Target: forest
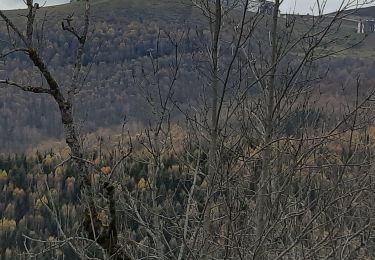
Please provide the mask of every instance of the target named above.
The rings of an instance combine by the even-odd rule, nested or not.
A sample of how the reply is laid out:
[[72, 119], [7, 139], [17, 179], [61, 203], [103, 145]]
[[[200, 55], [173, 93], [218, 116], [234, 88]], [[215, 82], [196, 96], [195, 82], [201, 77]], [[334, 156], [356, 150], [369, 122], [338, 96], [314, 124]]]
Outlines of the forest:
[[[141, 68], [147, 75], [153, 71], [149, 57], [151, 49], [153, 55], [158, 55], [161, 68], [159, 73], [168, 78], [168, 67], [174, 58], [174, 46], [169, 37], [171, 33], [191, 33], [180, 42], [178, 52], [184, 55], [184, 66], [179, 69], [179, 79], [176, 83], [175, 92], [175, 100], [187, 106], [187, 98], [194, 100], [196, 91], [191, 89], [198, 85], [199, 77], [196, 73], [195, 62], [191, 56], [204, 46], [196, 34], [198, 29], [200, 34], [209, 35], [208, 28], [199, 27], [204, 21], [191, 6], [176, 4], [170, 8], [174, 10], [174, 17], [163, 19], [163, 7], [168, 4], [161, 1], [159, 6], [152, 5], [148, 6], [146, 2], [114, 1], [109, 5], [94, 2], [92, 20], [93, 25], [82, 60], [84, 66], [89, 65], [88, 72], [82, 92], [77, 98], [77, 116], [85, 125], [84, 133], [91, 133], [103, 128], [108, 131], [121, 125], [125, 116], [136, 125], [147, 122], [149, 113], [141, 107], [147, 107], [144, 96], [138, 85], [134, 84], [133, 73]], [[51, 101], [41, 96], [30, 96], [22, 92], [12, 93], [0, 89], [0, 115], [0, 152], [21, 152], [39, 145], [41, 150], [49, 147], [47, 143], [45, 148], [41, 143], [56, 142], [62, 138], [62, 128], [59, 121], [58, 110]], [[47, 23], [42, 51], [45, 60], [50, 65], [58, 79], [63, 82], [70, 81], [65, 71], [74, 60], [77, 43], [69, 34], [62, 33], [60, 21], [78, 7], [74, 3], [72, 7], [68, 6], [46, 8]], [[360, 74], [364, 85], [373, 84], [374, 76], [370, 71], [374, 62], [370, 55], [364, 58], [371, 49], [371, 42], [375, 42], [371, 34], [366, 42], [342, 55], [322, 61], [325, 69], [330, 69], [331, 73], [320, 83], [329, 95], [334, 94], [344, 83]], [[24, 55], [8, 56], [6, 66], [0, 64], [0, 72], [4, 69], [9, 78], [16, 77], [25, 82], [32, 81], [39, 82], [38, 74], [31, 78], [27, 72], [31, 64]], [[1, 27], [0, 34], [3, 39], [7, 39], [7, 27]], [[258, 37], [264, 38], [259, 27]], [[12, 10], [11, 15], [16, 16], [16, 12]], [[356, 40], [356, 35], [348, 34]], [[158, 11], [150, 12], [156, 7]], [[196, 21], [195, 16], [201, 19]], [[140, 107], [136, 104], [145, 104]]]
[[283, 0], [275, 0], [266, 13], [261, 5], [256, 13], [248, 11], [249, 0], [177, 0], [82, 0], [59, 6], [43, 7], [31, 0], [25, 0], [25, 9], [0, 12], [0, 259], [111, 259], [115, 260], [144, 259], [256, 259], [375, 259], [374, 159], [375, 145], [374, 103], [375, 97], [374, 50], [375, 34], [357, 34], [355, 19], [368, 19], [375, 14], [375, 8], [361, 8], [355, 0], [344, 1], [339, 10], [326, 16], [323, 8], [315, 15], [280, 14]]

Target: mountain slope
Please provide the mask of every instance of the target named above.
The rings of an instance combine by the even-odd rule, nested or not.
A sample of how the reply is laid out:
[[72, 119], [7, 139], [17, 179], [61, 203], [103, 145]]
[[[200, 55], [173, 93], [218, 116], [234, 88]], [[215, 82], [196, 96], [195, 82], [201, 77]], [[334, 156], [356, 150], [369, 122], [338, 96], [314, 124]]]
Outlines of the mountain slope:
[[[75, 109], [84, 131], [90, 133], [102, 128], [110, 129], [121, 124], [125, 117], [133, 124], [148, 123], [153, 112], [146, 102], [147, 96], [152, 96], [157, 90], [146, 84], [145, 77], [152, 81], [152, 65], [150, 55], [160, 61], [160, 81], [165, 91], [171, 79], [170, 70], [175, 58], [175, 46], [173, 40], [179, 39], [181, 35], [189, 33], [189, 37], [183, 37], [183, 41], [179, 42], [178, 51], [185, 59], [175, 86], [174, 100], [181, 103], [182, 108], [197, 97], [201, 79], [197, 75], [195, 68], [197, 64], [193, 59], [193, 55], [206, 50], [205, 38], [209, 33], [209, 28], [201, 12], [192, 6], [189, 0], [174, 1], [169, 0], [95, 0], [92, 6], [92, 25], [83, 60], [87, 77], [80, 93], [77, 97]], [[59, 115], [55, 104], [45, 96], [0, 89], [0, 152], [21, 151], [50, 139], [60, 139], [62, 132]], [[70, 35], [62, 31], [60, 23], [66, 16], [74, 13], [74, 18], [78, 20], [83, 9], [83, 3], [79, 2], [65, 5], [42, 8], [39, 13], [38, 24], [46, 14], [45, 41], [42, 46], [44, 59], [52, 69], [52, 73], [63, 87], [68, 85], [70, 81], [69, 76], [74, 62], [76, 42]], [[32, 70], [33, 65], [23, 55], [15, 55], [8, 58], [4, 67], [5, 72], [0, 73], [1, 78], [15, 79], [21, 82], [37, 85], [41, 84], [40, 75]], [[260, 23], [255, 37], [258, 42], [268, 41], [268, 34], [264, 27], [266, 22]], [[345, 63], [357, 68], [359, 58], [342, 56], [335, 63], [340, 64]], [[20, 25], [23, 18], [19, 15], [26, 11], [15, 10], [6, 13]], [[6, 27], [0, 26], [0, 39], [7, 39]], [[365, 61], [359, 66], [367, 69], [369, 61]], [[223, 46], [223, 50], [230, 54], [230, 49]], [[345, 29], [347, 33], [352, 33], [350, 26]], [[363, 46], [356, 51], [363, 53]], [[224, 32], [223, 37], [231, 37]], [[372, 57], [367, 52], [366, 57]]]
[[348, 11], [348, 13], [352, 13], [357, 16], [364, 17], [371, 17], [375, 18], [375, 6], [371, 6], [373, 7], [358, 8], [360, 9]]

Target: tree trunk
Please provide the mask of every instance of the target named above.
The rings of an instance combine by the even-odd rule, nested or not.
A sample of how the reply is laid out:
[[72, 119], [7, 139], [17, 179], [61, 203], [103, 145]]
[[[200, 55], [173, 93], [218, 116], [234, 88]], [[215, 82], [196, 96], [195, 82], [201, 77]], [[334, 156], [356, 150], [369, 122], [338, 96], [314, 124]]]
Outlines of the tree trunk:
[[270, 75], [267, 84], [266, 109], [265, 107], [266, 114], [264, 122], [265, 136], [263, 142], [265, 147], [262, 154], [262, 170], [258, 187], [256, 230], [256, 237], [258, 240], [258, 248], [255, 254], [255, 259], [261, 259], [265, 258], [262, 244], [263, 235], [268, 216], [270, 218], [271, 196], [273, 191], [271, 182], [272, 180], [271, 167], [272, 151], [272, 147], [271, 143], [273, 139], [274, 127], [273, 118], [274, 120], [275, 100], [275, 90], [276, 84], [275, 80], [276, 76], [278, 56], [278, 47], [277, 43], [278, 31], [278, 16], [280, 4], [280, 0], [276, 0], [274, 5], [273, 20], [271, 35], [271, 43], [272, 48], [271, 59], [271, 66]]

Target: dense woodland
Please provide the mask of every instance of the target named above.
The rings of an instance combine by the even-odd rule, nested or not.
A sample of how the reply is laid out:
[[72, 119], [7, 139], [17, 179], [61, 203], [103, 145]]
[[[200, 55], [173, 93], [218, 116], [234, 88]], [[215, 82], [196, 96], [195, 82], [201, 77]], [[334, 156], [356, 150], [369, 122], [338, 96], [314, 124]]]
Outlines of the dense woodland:
[[[87, 127], [86, 131], [92, 132], [100, 127], [107, 128], [121, 124], [124, 117], [132, 118], [134, 122], [147, 120], [147, 113], [137, 105], [145, 104], [142, 92], [138, 84], [134, 83], [134, 70], [142, 70], [146, 73], [151, 73], [149, 54], [161, 56], [161, 64], [165, 69], [164, 73], [168, 77], [168, 66], [173, 59], [174, 47], [169, 38], [171, 33], [188, 30], [188, 25], [171, 23], [170, 21], [184, 21], [184, 17], [189, 15], [191, 7], [186, 10], [179, 6], [184, 16], [176, 16], [177, 19], [161, 19], [148, 14], [149, 9], [138, 10], [138, 14], [127, 9], [112, 11], [110, 6], [106, 9], [110, 15], [105, 14], [96, 9], [94, 16], [95, 25], [89, 36], [90, 40], [87, 44], [82, 64], [86, 66], [87, 78], [83, 88], [84, 98], [78, 97], [79, 101], [76, 109]], [[29, 96], [22, 93], [11, 93], [1, 90], [1, 122], [0, 126], [2, 151], [20, 151], [49, 138], [61, 138], [62, 131], [56, 106], [42, 96]], [[58, 80], [69, 82], [69, 78], [66, 78], [65, 70], [69, 69], [75, 55], [76, 42], [69, 34], [61, 32], [60, 18], [63, 14], [56, 17], [53, 9], [47, 12], [48, 22], [43, 49], [43, 53], [48, 64], [52, 66]], [[31, 68], [31, 63], [24, 57], [16, 55], [7, 59], [5, 68], [7, 77], [19, 77]], [[185, 79], [179, 82], [178, 95], [180, 100], [190, 97], [196, 82], [191, 76], [191, 64], [186, 63], [181, 75]], [[189, 56], [197, 47], [198, 41], [194, 39], [185, 39], [179, 46], [179, 52], [184, 52]], [[6, 27], [2, 27], [1, 37], [5, 39], [7, 34]], [[39, 79], [36, 74], [34, 79], [37, 83]], [[30, 81], [29, 77], [20, 80]], [[18, 115], [15, 121], [13, 115]]]
[[[139, 82], [135, 82], [134, 77], [137, 72], [142, 77], [152, 73], [151, 54], [153, 58], [159, 57], [161, 80], [168, 81], [171, 65], [174, 59], [175, 47], [172, 38], [178, 35], [184, 35], [178, 47], [178, 52], [184, 55], [183, 65], [180, 69], [179, 79], [176, 83], [174, 99], [183, 106], [194, 100], [200, 76], [196, 73], [197, 61], [192, 57], [204, 48], [204, 43], [209, 33], [208, 28], [200, 27], [204, 20], [194, 10], [191, 5], [155, 3], [125, 1], [122, 5], [115, 1], [111, 4], [97, 4], [93, 6], [93, 24], [83, 58], [83, 64], [87, 73], [81, 94], [77, 97], [76, 110], [86, 133], [94, 132], [101, 128], [111, 129], [123, 123], [125, 117], [137, 126], [148, 122], [149, 108]], [[20, 92], [9, 92], [1, 89], [0, 100], [0, 152], [21, 152], [43, 142], [54, 141], [63, 137], [57, 107], [51, 101], [42, 96], [30, 95]], [[364, 85], [373, 84], [375, 77], [371, 70], [374, 63], [371, 55], [365, 56], [371, 50], [372, 34], [370, 39], [347, 53], [321, 62], [321, 69], [331, 71], [320, 85], [328, 96], [336, 96], [343, 85], [360, 74]], [[47, 19], [42, 51], [47, 63], [53, 68], [53, 72], [60, 81], [68, 83], [69, 79], [65, 71], [70, 69], [75, 56], [76, 43], [70, 34], [61, 32], [60, 20], [76, 6], [71, 7], [49, 8], [45, 11]], [[32, 65], [24, 55], [15, 55], [6, 58], [6, 64], [0, 65], [8, 78], [16, 77], [25, 82], [38, 82], [39, 76], [29, 77], [28, 71]], [[264, 40], [268, 36], [259, 29], [256, 38]], [[1, 38], [7, 39], [7, 27], [1, 27]], [[165, 5], [174, 10], [173, 14], [163, 9]], [[350, 37], [358, 37], [351, 33]], [[346, 29], [345, 33], [353, 29]], [[100, 8], [105, 7], [104, 11]]]
[[[374, 103], [375, 87], [373, 35], [356, 35], [352, 24], [342, 22], [350, 6], [332, 16], [303, 17], [296, 15], [278, 16], [280, 1], [276, 0], [273, 14], [252, 14], [242, 11], [238, 1], [198, 1], [136, 0], [112, 0], [80, 1], [57, 7], [41, 8], [27, 0], [28, 10], [1, 12], [0, 41], [1, 60], [0, 83], [0, 259], [177, 259], [375, 259], [374, 154], [375, 150]], [[74, 32], [71, 21], [87, 39]], [[70, 121], [65, 119], [67, 110], [75, 117]], [[375, 9], [359, 10], [367, 15]], [[12, 85], [8, 79], [19, 82]]]
[[[56, 224], [50, 217], [50, 213], [43, 206], [51, 200], [59, 206], [58, 211], [60, 221], [68, 233], [74, 234], [80, 209], [77, 206], [77, 192], [75, 180], [77, 176], [71, 165], [55, 167], [62, 158], [60, 154], [49, 153], [47, 154], [38, 154], [34, 157], [28, 157], [24, 155], [13, 157], [1, 157], [1, 198], [0, 209], [2, 216], [0, 223], [0, 237], [1, 259], [22, 259], [27, 257], [21, 255], [24, 250], [25, 236], [37, 237], [51, 241], [59, 236]], [[157, 183], [160, 194], [158, 201], [160, 209], [169, 211], [167, 202], [165, 198], [173, 196], [173, 200], [181, 205], [176, 209], [182, 214], [182, 208], [184, 197], [189, 186], [189, 177], [184, 174], [175, 159], [171, 156], [164, 159], [164, 167]], [[129, 191], [136, 196], [147, 197], [147, 164], [131, 160], [127, 162], [126, 176], [122, 176], [117, 188], [124, 191]], [[131, 239], [139, 243], [147, 243], [141, 226], [126, 214], [118, 217], [126, 233], [126, 240]], [[67, 250], [62, 249], [42, 255], [37, 259], [50, 259], [63, 256], [63, 252], [68, 259], [75, 259], [75, 255]], [[108, 174], [107, 158], [100, 160], [97, 153], [90, 156], [103, 170], [103, 175]], [[31, 248], [41, 246], [29, 241], [25, 244]], [[104, 224], [107, 225], [106, 215], [103, 209], [102, 215]], [[100, 175], [96, 173], [95, 178], [100, 179]], [[173, 215], [175, 211], [167, 213]], [[54, 246], [50, 244], [45, 246]]]

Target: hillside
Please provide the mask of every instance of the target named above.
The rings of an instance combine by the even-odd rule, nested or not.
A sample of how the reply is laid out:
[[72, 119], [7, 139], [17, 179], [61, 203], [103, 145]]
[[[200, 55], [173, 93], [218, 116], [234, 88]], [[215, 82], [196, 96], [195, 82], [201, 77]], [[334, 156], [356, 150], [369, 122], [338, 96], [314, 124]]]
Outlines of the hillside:
[[[175, 101], [181, 103], [182, 108], [188, 105], [189, 100], [194, 100], [199, 80], [192, 57], [196, 52], [203, 48], [199, 34], [208, 35], [208, 28], [200, 11], [193, 9], [189, 1], [153, 0], [95, 0], [92, 7], [92, 26], [82, 63], [88, 73], [77, 100], [75, 109], [82, 123], [84, 133], [90, 133], [102, 129], [111, 129], [122, 124], [125, 117], [135, 126], [149, 121], [148, 114], [149, 108], [146, 103], [145, 97], [147, 90], [142, 87], [140, 77], [134, 82], [134, 74], [151, 72], [150, 50], [153, 57], [157, 57], [163, 65], [164, 81], [167, 85], [169, 74], [169, 64], [173, 62], [175, 49], [170, 37], [189, 32], [189, 37], [185, 37], [179, 44], [178, 53], [184, 55], [184, 63], [176, 83]], [[42, 96], [25, 94], [20, 92], [0, 89], [0, 152], [23, 151], [38, 144], [61, 139], [62, 132], [59, 117], [55, 104]], [[82, 4], [80, 2], [58, 6], [42, 8], [38, 17], [40, 25], [42, 17], [46, 16], [45, 29], [45, 41], [43, 45], [43, 54], [46, 61], [53, 69], [54, 74], [60, 82], [68, 83], [70, 79], [66, 77], [65, 70], [70, 70], [75, 56], [74, 49], [76, 43], [70, 35], [62, 32], [60, 22], [70, 14], [74, 13], [75, 17], [80, 17]], [[367, 69], [374, 54], [370, 45], [364, 43], [352, 52], [338, 55], [337, 59], [331, 61], [333, 65], [332, 72], [344, 63], [349, 65], [346, 69], [353, 72]], [[32, 65], [25, 57], [16, 55], [7, 58], [5, 72], [1, 73], [5, 78], [16, 78], [24, 82], [40, 83], [38, 74], [30, 74]], [[257, 38], [267, 41], [268, 35], [261, 28], [268, 23], [264, 20], [255, 33]], [[19, 14], [25, 11], [15, 10], [6, 13], [20, 25], [23, 19]], [[349, 34], [355, 39], [360, 37], [354, 34], [351, 26], [342, 28], [343, 34]], [[0, 37], [6, 40], [6, 27], [0, 27]], [[369, 74], [367, 79], [370, 83], [374, 78]]]
[[6, 26], [0, 26], [0, 50], [2, 54], [0, 73], [0, 238], [0, 260], [31, 259], [101, 259], [124, 260], [147, 259], [171, 260], [196, 259], [375, 259], [375, 196], [375, 120], [374, 115], [375, 85], [373, 35], [357, 34], [352, 20], [323, 16], [279, 15], [277, 1], [263, 12], [251, 13], [233, 6], [238, 0], [217, 1], [197, 0], [193, 8], [190, 0], [94, 0], [91, 11], [80, 1], [64, 5], [39, 9], [28, 0], [28, 10], [17, 10], [0, 14]]
[[[138, 89], [132, 84], [131, 71], [142, 63], [150, 64], [147, 57], [150, 49], [155, 49], [158, 40], [160, 56], [167, 62], [174, 49], [165, 32], [171, 32], [181, 29], [185, 30], [193, 11], [188, 5], [174, 1], [117, 1], [94, 1], [92, 8], [92, 33], [84, 57], [83, 64], [89, 72], [87, 80], [86, 89], [82, 90], [82, 95], [89, 96], [77, 102], [82, 119], [87, 120], [87, 130], [91, 131], [100, 127], [109, 127], [122, 123], [124, 116], [140, 119], [145, 119], [142, 111], [134, 105], [142, 101]], [[49, 100], [42, 97], [26, 95], [17, 91], [13, 92], [1, 89], [0, 101], [1, 105], [0, 128], [0, 146], [2, 151], [22, 150], [33, 144], [39, 143], [44, 137], [51, 138], [59, 138], [61, 134], [59, 119], [55, 105]], [[74, 49], [75, 43], [70, 35], [62, 32], [60, 23], [68, 14], [75, 13], [79, 18], [81, 2], [65, 5], [43, 8], [39, 13], [39, 20], [46, 14], [47, 18], [46, 27], [46, 41], [44, 45], [44, 58], [53, 69], [57, 78], [62, 81], [69, 81], [64, 78], [64, 70], [69, 70], [74, 56]], [[13, 56], [7, 60], [7, 77], [29, 82], [37, 79], [37, 75], [30, 77], [25, 71], [32, 66], [25, 57]], [[7, 13], [18, 23], [23, 22], [18, 15], [24, 11], [15, 10]], [[185, 46], [181, 46], [181, 51], [188, 53], [193, 49], [192, 43], [185, 42]], [[6, 39], [6, 27], [1, 27], [1, 38]], [[94, 107], [95, 113], [88, 113]], [[199, 22], [194, 20], [195, 25]]]
[[[375, 7], [366, 7], [364, 8], [359, 8], [358, 10], [354, 10], [354, 14], [352, 15], [361, 16], [359, 17], [364, 17], [375, 18]], [[348, 11], [349, 13], [353, 13], [353, 11]]]

